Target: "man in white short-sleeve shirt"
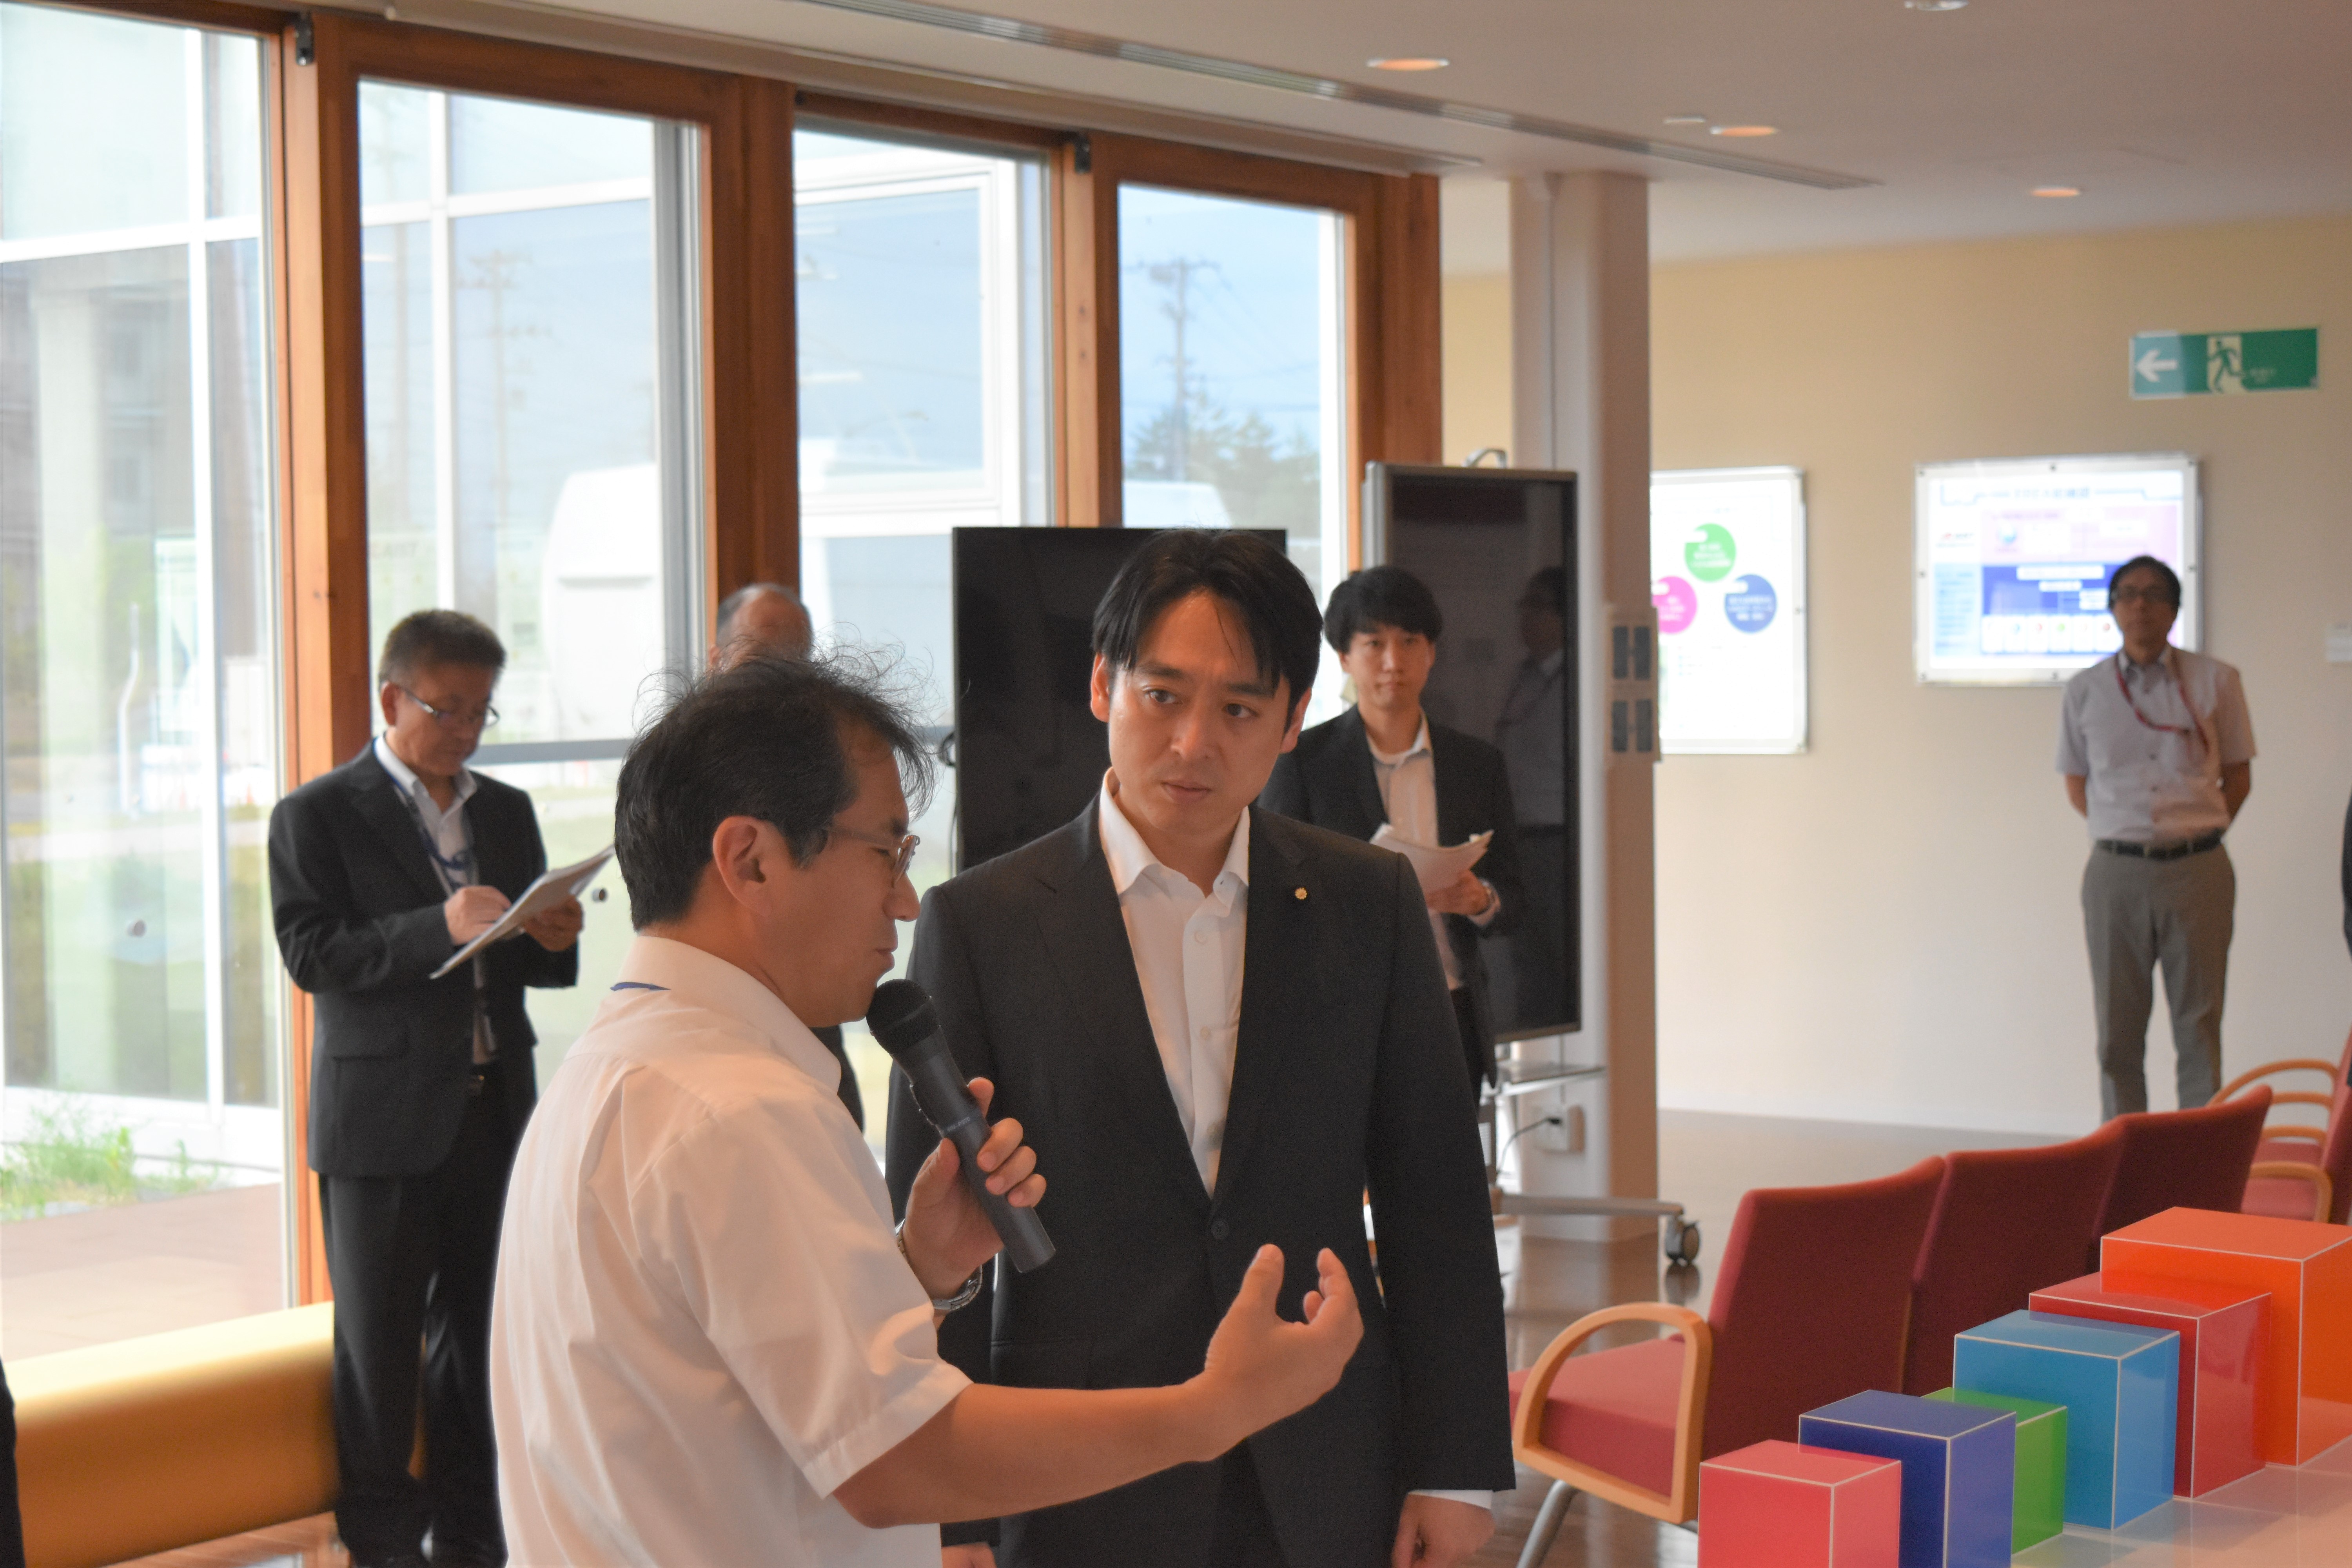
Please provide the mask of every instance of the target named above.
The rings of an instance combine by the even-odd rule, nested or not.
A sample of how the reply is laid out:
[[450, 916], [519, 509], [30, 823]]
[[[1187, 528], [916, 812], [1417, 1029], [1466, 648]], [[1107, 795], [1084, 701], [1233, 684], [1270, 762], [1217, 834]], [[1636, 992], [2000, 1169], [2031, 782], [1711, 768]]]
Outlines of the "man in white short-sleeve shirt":
[[2064, 690], [2057, 762], [2073, 807], [2085, 817], [2094, 845], [2081, 890], [2092, 972], [2105, 1116], [2148, 1109], [2144, 1061], [2155, 968], [2161, 964], [2172, 1019], [2179, 1104], [2184, 1109], [2205, 1105], [2220, 1087], [2221, 1026], [2234, 906], [2234, 873], [2221, 839], [2250, 791], [2254, 743], [2241, 677], [2229, 664], [2168, 645], [2180, 598], [2179, 580], [2167, 564], [2144, 556], [2119, 566], [2109, 580], [2110, 608], [2124, 637], [2124, 648], [2072, 677]]
[[[938, 1562], [935, 1522], [1070, 1500], [1181, 1462], [1208, 1460], [1331, 1388], [1361, 1332], [1344, 1268], [1326, 1250], [1303, 1324], [1275, 1317], [1281, 1255], [1266, 1247], [1194, 1379], [1171, 1387], [1076, 1392], [975, 1387], [937, 1355], [937, 1322], [970, 1299], [997, 1241], [945, 1142], [918, 1176], [897, 1238], [877, 1166], [836, 1094], [837, 1065], [810, 1027], [860, 1016], [893, 959], [897, 922], [915, 915], [900, 767], [922, 768], [918, 736], [870, 677], [827, 664], [754, 660], [699, 681], [633, 747], [616, 798], [616, 846], [639, 934], [609, 995], [553, 1077], [519, 1152], [504, 1218], [492, 1334], [492, 1394], [507, 1534], [514, 1563], [920, 1565]], [[1045, 1185], [1011, 1119], [996, 1123], [977, 1159], [990, 1189], [1030, 1207]]]

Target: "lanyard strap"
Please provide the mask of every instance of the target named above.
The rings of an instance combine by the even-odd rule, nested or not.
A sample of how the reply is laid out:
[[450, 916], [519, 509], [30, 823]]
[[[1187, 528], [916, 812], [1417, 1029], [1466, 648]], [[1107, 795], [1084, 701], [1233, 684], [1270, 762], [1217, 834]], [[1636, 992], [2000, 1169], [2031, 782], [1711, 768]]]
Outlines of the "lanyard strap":
[[[409, 789], [395, 789], [409, 814], [446, 890], [454, 893], [457, 888], [472, 884], [474, 860], [468, 833], [467, 845], [452, 856], [442, 853], [436, 836], [426, 826], [420, 807]], [[462, 814], [463, 803], [458, 802], [452, 807]], [[461, 831], [465, 822], [460, 816]]]

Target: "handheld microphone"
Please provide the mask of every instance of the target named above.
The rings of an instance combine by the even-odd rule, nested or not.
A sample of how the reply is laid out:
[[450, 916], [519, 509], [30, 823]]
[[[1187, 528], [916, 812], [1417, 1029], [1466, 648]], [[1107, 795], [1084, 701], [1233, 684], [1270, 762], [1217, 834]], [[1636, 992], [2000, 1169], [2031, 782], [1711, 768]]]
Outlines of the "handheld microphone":
[[1055, 1250], [1034, 1210], [1013, 1206], [1004, 1196], [989, 1192], [975, 1157], [988, 1136], [988, 1127], [940, 1034], [930, 1000], [921, 987], [911, 980], [895, 979], [877, 987], [866, 1018], [869, 1030], [908, 1076], [923, 1116], [959, 1150], [962, 1176], [1003, 1243], [1005, 1255], [1019, 1271], [1026, 1273], [1052, 1259]]

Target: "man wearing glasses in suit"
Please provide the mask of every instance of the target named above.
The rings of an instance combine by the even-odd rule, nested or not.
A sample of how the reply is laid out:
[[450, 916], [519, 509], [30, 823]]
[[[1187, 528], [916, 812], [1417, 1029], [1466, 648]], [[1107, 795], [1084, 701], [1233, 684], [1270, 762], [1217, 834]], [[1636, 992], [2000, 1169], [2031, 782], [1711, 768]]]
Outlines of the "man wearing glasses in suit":
[[[568, 900], [437, 980], [433, 972], [496, 921], [547, 866], [529, 795], [465, 766], [498, 715], [490, 701], [506, 654], [491, 628], [458, 611], [425, 610], [401, 620], [386, 637], [378, 670], [383, 731], [351, 762], [290, 793], [271, 814], [269, 859], [277, 940], [292, 980], [313, 997], [314, 1026], [308, 1149], [319, 1183], [329, 1271], [336, 1300], [332, 1390], [340, 1468], [337, 1527], [356, 1564], [422, 1564], [428, 1533], [435, 1564], [494, 1566], [506, 1561], [489, 1408], [488, 1337], [499, 1221], [515, 1145], [536, 1099], [532, 1030], [522, 1000], [526, 987], [574, 984], [582, 909]], [[419, 1394], [419, 1337], [427, 1469], [422, 1482], [409, 1475]]]

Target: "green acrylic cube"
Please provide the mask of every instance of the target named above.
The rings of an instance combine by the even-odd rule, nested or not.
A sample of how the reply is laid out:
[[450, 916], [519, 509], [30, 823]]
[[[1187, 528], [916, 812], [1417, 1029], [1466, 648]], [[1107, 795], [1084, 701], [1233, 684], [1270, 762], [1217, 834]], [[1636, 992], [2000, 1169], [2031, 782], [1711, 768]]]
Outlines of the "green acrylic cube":
[[2012, 1552], [2020, 1552], [2061, 1532], [2064, 1520], [2067, 1407], [2021, 1397], [1948, 1388], [1927, 1394], [1927, 1398], [2013, 1412], [2017, 1420]]

